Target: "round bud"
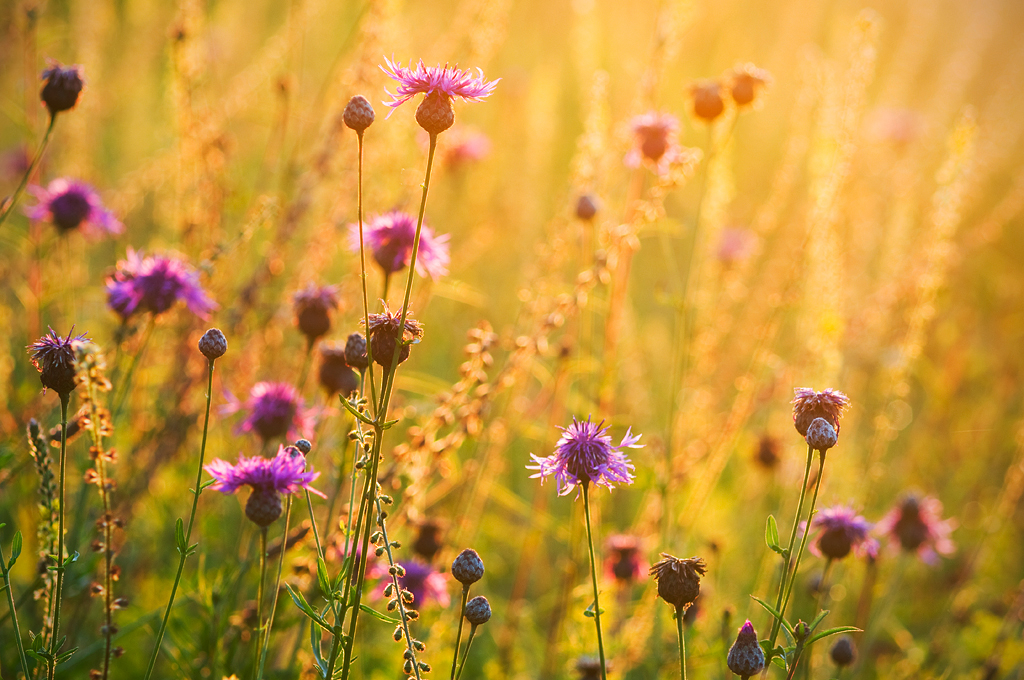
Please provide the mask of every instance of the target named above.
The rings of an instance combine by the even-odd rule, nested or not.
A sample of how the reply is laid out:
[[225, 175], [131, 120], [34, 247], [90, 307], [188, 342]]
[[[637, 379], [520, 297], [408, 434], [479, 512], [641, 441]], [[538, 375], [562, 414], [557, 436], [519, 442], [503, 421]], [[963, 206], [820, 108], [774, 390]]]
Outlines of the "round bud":
[[852, 664], [856, 658], [856, 648], [852, 639], [849, 635], [841, 635], [833, 645], [830, 651], [830, 655], [832, 660], [838, 667], [843, 668]]
[[597, 199], [588, 194], [583, 194], [578, 199], [576, 207], [576, 215], [580, 220], [590, 221], [595, 217], [598, 211], [599, 207]]
[[309, 454], [312, 448], [312, 443], [305, 439], [300, 439], [295, 442], [294, 446], [304, 455]]
[[202, 354], [212, 361], [221, 357], [227, 352], [227, 343], [226, 338], [222, 331], [215, 328], [211, 328], [205, 332], [197, 345]]
[[452, 574], [455, 579], [467, 586], [481, 579], [484, 573], [484, 564], [478, 553], [472, 549], [465, 549], [456, 557], [452, 564]]
[[365, 337], [361, 334], [356, 332], [349, 335], [347, 339], [344, 351], [345, 360], [348, 365], [361, 371], [365, 370], [368, 366], [367, 353], [367, 345]]
[[816, 418], [809, 425], [805, 439], [810, 447], [823, 453], [837, 444], [837, 434], [835, 429], [828, 421], [823, 418]]
[[260, 527], [266, 527], [279, 518], [283, 510], [282, 502], [279, 494], [273, 489], [254, 489], [248, 499], [245, 509], [245, 513], [248, 518]]
[[55, 63], [50, 68], [43, 72], [44, 84], [40, 94], [41, 99], [49, 110], [52, 116], [72, 108], [76, 105], [84, 84], [79, 67], [73, 66], [65, 68]]
[[765, 663], [765, 655], [758, 642], [756, 633], [749, 619], [740, 629], [734, 643], [728, 652], [727, 664], [730, 671], [744, 678], [756, 675], [764, 669]]
[[436, 135], [448, 129], [453, 125], [455, 117], [454, 109], [448, 96], [436, 90], [426, 95], [416, 111], [416, 119], [419, 125], [431, 135]]
[[486, 597], [482, 596], [478, 596], [469, 600], [466, 606], [465, 613], [466, 618], [473, 626], [481, 625], [487, 622], [491, 616], [491, 608]]
[[361, 133], [373, 123], [375, 119], [375, 114], [372, 106], [367, 98], [362, 95], [355, 95], [350, 99], [345, 108], [343, 114], [343, 118], [345, 125], [356, 132]]
[[724, 111], [724, 104], [719, 83], [715, 81], [705, 81], [691, 86], [693, 112], [698, 118], [710, 123], [720, 116]]

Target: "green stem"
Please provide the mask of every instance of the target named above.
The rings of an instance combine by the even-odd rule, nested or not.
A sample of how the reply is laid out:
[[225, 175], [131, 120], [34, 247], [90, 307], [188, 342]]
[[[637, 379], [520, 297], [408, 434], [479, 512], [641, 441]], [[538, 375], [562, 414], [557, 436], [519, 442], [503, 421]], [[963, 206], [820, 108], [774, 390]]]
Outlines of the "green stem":
[[471, 627], [466, 649], [461, 661], [457, 674], [455, 676], [455, 680], [460, 680], [463, 671], [469, 654], [470, 649], [478, 627], [475, 623]]
[[451, 680], [455, 680], [461, 642], [461, 638], [465, 619], [465, 612], [470, 588], [470, 584], [463, 584], [461, 603], [459, 611], [459, 623], [453, 660], [451, 674]]
[[14, 208], [28, 181], [35, 170], [48, 144], [56, 119], [56, 114], [52, 114], [47, 128], [39, 148], [9, 202], [5, 205], [0, 213], [0, 226], [4, 223]]
[[149, 680], [152, 676], [169, 620], [171, 611], [187, 557], [190, 553], [190, 547], [189, 543], [196, 516], [199, 497], [202, 492], [202, 474], [207, 442], [212, 398], [212, 382], [214, 370], [214, 359], [209, 359], [208, 364], [208, 379], [205, 416], [200, 455], [195, 484], [193, 490], [193, 500], [188, 523], [185, 533], [185, 541], [184, 546], [179, 546], [179, 563], [163, 618], [157, 636], [155, 644], [144, 679]]
[[257, 680], [262, 680], [273, 622], [275, 617], [281, 578], [288, 545], [288, 535], [292, 503], [293, 497], [289, 495], [286, 504], [284, 519], [284, 529], [278, 563], [278, 567], [270, 602], [270, 610], [267, 620], [259, 657]]
[[686, 651], [685, 638], [683, 626], [685, 613], [682, 609], [677, 607], [675, 610], [679, 648], [681, 680], [686, 680]]
[[61, 446], [59, 468], [59, 483], [58, 498], [59, 506], [57, 562], [57, 580], [55, 590], [55, 597], [54, 616], [51, 634], [50, 647], [51, 658], [48, 663], [48, 680], [54, 680], [59, 638], [59, 628], [65, 567], [64, 560], [65, 506], [67, 434], [67, 416], [70, 397], [69, 393], [60, 395], [61, 403]]
[[599, 592], [594, 543], [593, 539], [589, 498], [589, 480], [583, 482], [583, 499], [589, 551], [594, 600], [594, 615], [597, 637], [602, 680], [606, 680], [607, 676], [605, 655], [600, 617]]
[[810, 534], [810, 523], [813, 517], [816, 501], [821, 484], [823, 468], [825, 460], [825, 456], [824, 452], [819, 452], [819, 465], [817, 477], [810, 507], [807, 518], [807, 530], [804, 531], [796, 557], [786, 594], [779, 612], [784, 616], [787, 607], [794, 588], [797, 575], [804, 550]]
[[365, 256], [363, 221], [363, 202], [362, 198], [363, 178], [364, 130], [357, 133], [358, 139], [358, 171], [357, 194], [357, 215], [359, 232], [360, 254], [360, 276], [362, 289], [364, 318], [364, 327], [367, 337], [367, 360], [368, 364], [367, 371], [369, 375], [372, 400], [372, 404], [376, 404], [377, 399], [373, 376], [373, 360], [369, 340], [369, 307], [366, 280], [367, 276]]
[[14, 633], [23, 672], [26, 680], [31, 677], [28, 666], [27, 658], [20, 631], [10, 577], [10, 571], [7, 566], [6, 559], [3, 554], [2, 547], [0, 543], [0, 571], [2, 575], [7, 595]]

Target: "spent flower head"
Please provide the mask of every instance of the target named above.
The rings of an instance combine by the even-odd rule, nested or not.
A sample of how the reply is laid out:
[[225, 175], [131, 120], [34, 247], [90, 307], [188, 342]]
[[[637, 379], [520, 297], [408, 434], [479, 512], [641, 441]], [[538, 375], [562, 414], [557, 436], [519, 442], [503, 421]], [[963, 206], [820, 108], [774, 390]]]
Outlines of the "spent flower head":
[[124, 226], [111, 212], [104, 207], [97, 192], [89, 185], [77, 180], [66, 178], [59, 178], [50, 182], [46, 188], [35, 185], [29, 186], [28, 191], [40, 201], [37, 205], [25, 207], [25, 214], [33, 220], [47, 221], [56, 226], [61, 234], [78, 229], [87, 237], [99, 237], [119, 234], [124, 231]]
[[589, 416], [586, 421], [578, 421], [574, 416], [572, 425], [560, 429], [564, 432], [556, 445], [554, 454], [543, 458], [532, 454], [533, 464], [525, 467], [538, 471], [530, 478], [540, 478], [542, 482], [547, 477], [554, 476], [560, 495], [566, 495], [577, 487], [581, 487], [592, 482], [610, 489], [616, 484], [630, 484], [634, 481], [631, 472], [635, 467], [621, 450], [627, 448], [643, 448], [638, 443], [642, 435], [633, 436], [629, 428], [618, 446], [612, 444], [612, 439], [606, 433], [609, 428], [603, 421], [594, 424]]
[[40, 373], [40, 379], [44, 389], [54, 389], [63, 400], [73, 391], [76, 385], [75, 344], [87, 340], [86, 335], [72, 336], [73, 327], [67, 337], [62, 339], [51, 327], [48, 333], [37, 340], [27, 347], [33, 364]]
[[840, 420], [844, 412], [849, 408], [850, 400], [843, 392], [830, 388], [818, 392], [811, 388], [801, 387], [794, 389], [795, 397], [793, 401], [793, 418], [796, 429], [802, 436], [807, 437], [809, 427], [815, 418], [822, 418], [832, 425], [838, 435], [840, 428]]
[[181, 301], [195, 314], [204, 320], [217, 305], [207, 294], [199, 282], [199, 273], [184, 260], [176, 257], [159, 255], [147, 256], [128, 247], [126, 259], [118, 262], [116, 270], [106, 281], [108, 306], [125, 320], [137, 313], [148, 312], [158, 315], [170, 309], [176, 302]]
[[374, 362], [386, 369], [390, 369], [393, 361], [396, 348], [400, 346], [398, 363], [406, 362], [410, 353], [410, 345], [418, 341], [423, 335], [423, 326], [420, 322], [413, 319], [411, 310], [407, 313], [403, 329], [400, 311], [392, 312], [386, 302], [382, 302], [384, 313], [369, 314], [369, 327], [368, 331], [370, 346], [370, 350]]
[[684, 610], [696, 600], [700, 593], [700, 579], [706, 572], [706, 564], [702, 558], [694, 557], [685, 559], [676, 557], [666, 553], [660, 553], [663, 559], [656, 563], [650, 568], [649, 572], [657, 580], [658, 596], [674, 606], [679, 610]]
[[75, 65], [64, 67], [59, 62], [51, 61], [50, 66], [41, 74], [44, 83], [39, 96], [53, 117], [60, 112], [72, 109], [77, 103], [84, 84], [81, 66]]
[[941, 501], [931, 496], [920, 497], [915, 494], [909, 494], [876, 525], [876, 531], [887, 535], [906, 552], [916, 552], [921, 559], [927, 563], [932, 564], [937, 563], [939, 554], [948, 555], [955, 551], [955, 545], [949, 537], [956, 525], [953, 519], [941, 520], [943, 508]]
[[221, 410], [226, 415], [243, 409], [247, 415], [238, 429], [245, 432], [254, 432], [264, 440], [269, 440], [277, 437], [309, 434], [313, 431], [314, 421], [313, 413], [306, 409], [304, 399], [291, 384], [280, 382], [259, 382], [252, 387], [247, 401], [243, 405], [230, 394], [226, 395], [228, 403]]
[[[874, 525], [858, 514], [852, 506], [839, 505], [817, 511], [811, 523], [811, 530], [821, 530], [810, 544], [809, 549], [815, 555], [832, 559], [842, 559], [852, 551], [859, 557], [876, 557], [878, 548], [878, 541], [868, 536]], [[806, 528], [806, 521], [802, 525]]]
[[[364, 225], [364, 239], [375, 260], [386, 276], [402, 270], [411, 263], [417, 220], [410, 214], [396, 210], [372, 217]], [[435, 280], [448, 273], [449, 257], [449, 234], [435, 235], [432, 229], [424, 224], [421, 231], [416, 263], [416, 273]], [[350, 229], [350, 248], [358, 254], [360, 246], [359, 224], [351, 224]]]

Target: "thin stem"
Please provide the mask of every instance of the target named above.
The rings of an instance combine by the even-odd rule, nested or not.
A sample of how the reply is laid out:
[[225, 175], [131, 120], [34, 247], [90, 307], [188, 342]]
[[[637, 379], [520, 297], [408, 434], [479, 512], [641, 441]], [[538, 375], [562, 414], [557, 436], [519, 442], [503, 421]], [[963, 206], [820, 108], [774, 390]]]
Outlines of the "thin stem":
[[471, 627], [466, 649], [461, 661], [457, 674], [455, 676], [455, 680], [460, 680], [463, 671], [469, 654], [470, 649], [478, 627], [475, 623]]
[[155, 327], [155, 316], [150, 315], [138, 350], [132, 358], [125, 376], [120, 392], [115, 400], [112, 412], [112, 422], [116, 423], [128, 394], [130, 392], [134, 375], [149, 342]]
[[589, 482], [585, 481], [583, 485], [583, 499], [589, 551], [594, 600], [594, 617], [596, 628], [602, 680], [607, 679], [605, 655], [600, 617], [599, 592], [596, 564], [596, 559], [592, 529], [589, 496]]
[[675, 612], [676, 616], [677, 629], [679, 648], [681, 680], [686, 680], [686, 650], [684, 630], [683, 626], [684, 618], [684, 611], [677, 607]]
[[48, 678], [52, 680], [55, 676], [56, 658], [59, 641], [59, 628], [65, 567], [64, 560], [65, 506], [66, 469], [67, 435], [67, 415], [70, 398], [70, 393], [60, 395], [61, 403], [61, 446], [59, 468], [59, 483], [58, 498], [59, 506], [57, 564], [57, 581], [55, 591], [55, 599], [54, 614], [50, 645], [50, 652], [51, 656], [48, 662]]
[[177, 589], [179, 585], [186, 559], [190, 553], [191, 547], [189, 543], [196, 516], [199, 497], [202, 492], [202, 474], [208, 435], [212, 397], [212, 382], [214, 370], [214, 359], [209, 359], [208, 364], [208, 379], [205, 416], [200, 455], [197, 471], [195, 486], [192, 490], [193, 498], [189, 519], [185, 533], [185, 539], [184, 546], [178, 546], [179, 554], [179, 563], [163, 618], [157, 634], [156, 642], [152, 653], [144, 680], [149, 680], [152, 676], [166, 630]]
[[363, 222], [363, 205], [362, 201], [363, 181], [364, 130], [357, 133], [358, 139], [358, 171], [357, 194], [357, 213], [359, 233], [360, 253], [360, 276], [362, 289], [364, 318], [364, 326], [367, 336], [367, 359], [368, 363], [367, 372], [369, 373], [372, 403], [376, 404], [377, 397], [373, 377], [373, 369], [372, 350], [369, 343], [369, 307], [366, 280], [367, 276], [366, 269]]
[[256, 642], [257, 668], [259, 665], [260, 649], [260, 642], [264, 626], [264, 621], [262, 616], [264, 603], [264, 589], [267, 567], [266, 561], [267, 553], [267, 527], [261, 527], [260, 531], [259, 548], [259, 565], [260, 573], [257, 597], [257, 621]]
[[16, 204], [28, 181], [35, 170], [48, 144], [56, 119], [56, 114], [52, 114], [47, 128], [41, 143], [30, 165], [24, 174], [15, 192], [0, 213], [0, 225], [2, 225], [13, 211]]
[[470, 584], [463, 584], [462, 599], [459, 611], [459, 623], [454, 654], [453, 659], [451, 675], [451, 680], [455, 680], [456, 674], [456, 668], [459, 657], [459, 653], [461, 644], [461, 639], [465, 618], [465, 612], [470, 588]]
[[273, 622], [275, 617], [281, 578], [288, 545], [288, 535], [292, 503], [293, 497], [289, 494], [286, 504], [284, 519], [284, 529], [278, 563], [278, 567], [270, 602], [270, 611], [267, 619], [260, 652], [257, 676], [257, 680], [262, 680]]
[[20, 631], [10, 577], [10, 572], [7, 566], [6, 559], [3, 554], [2, 543], [0, 543], [0, 571], [2, 575], [7, 595], [11, 618], [23, 673], [26, 680], [31, 677], [29, 671], [27, 658]]
[[[803, 553], [809, 536], [810, 530], [804, 530], [799, 549], [796, 555], [795, 562], [785, 597], [782, 604], [782, 608], [778, 610], [784, 617], [784, 615], [795, 585], [796, 576], [798, 572]], [[821, 483], [823, 468], [825, 460], [825, 455], [823, 451], [819, 455], [819, 465], [817, 477], [808, 515], [807, 524], [808, 529], [813, 516], [817, 498]]]

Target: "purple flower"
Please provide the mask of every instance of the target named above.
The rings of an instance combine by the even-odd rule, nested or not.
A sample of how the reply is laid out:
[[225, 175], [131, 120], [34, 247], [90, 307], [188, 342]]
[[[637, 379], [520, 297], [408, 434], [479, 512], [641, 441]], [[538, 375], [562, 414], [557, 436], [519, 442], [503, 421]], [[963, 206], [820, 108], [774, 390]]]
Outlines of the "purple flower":
[[[416, 227], [416, 217], [398, 210], [372, 217], [364, 227], [364, 241], [386, 276], [400, 271], [411, 263]], [[436, 236], [430, 227], [422, 225], [420, 241], [416, 264], [417, 273], [435, 280], [448, 273], [449, 257], [448, 234]], [[350, 246], [356, 252], [360, 251], [359, 224], [351, 224], [350, 229]]]
[[305, 408], [305, 402], [296, 389], [290, 384], [281, 382], [258, 382], [251, 388], [249, 399], [242, 405], [231, 394], [227, 395], [228, 402], [222, 409], [222, 413], [229, 414], [241, 410], [247, 411], [247, 415], [238, 429], [244, 432], [256, 432], [262, 439], [267, 440], [287, 435], [305, 435], [312, 432], [314, 425], [314, 414]]
[[606, 545], [608, 556], [606, 560], [606, 571], [618, 581], [625, 583], [631, 583], [639, 579], [646, 572], [647, 567], [640, 555], [641, 549], [641, 540], [636, 536], [617, 534], [608, 538]]
[[833, 559], [841, 559], [849, 554], [852, 549], [858, 557], [868, 556], [873, 558], [877, 556], [878, 541], [867, 536], [874, 525], [858, 514], [852, 507], [840, 505], [824, 509], [816, 513], [811, 523], [811, 529], [821, 529], [820, 534], [810, 543], [810, 551], [817, 556]]
[[91, 237], [121, 234], [124, 230], [124, 226], [112, 213], [104, 208], [99, 196], [93, 188], [84, 182], [67, 178], [59, 178], [54, 180], [45, 188], [36, 185], [30, 186], [28, 191], [41, 201], [37, 205], [25, 208], [26, 215], [34, 220], [52, 222], [63, 234], [81, 227], [82, 233]]
[[61, 338], [51, 327], [48, 333], [27, 347], [32, 363], [40, 373], [40, 379], [44, 389], [50, 388], [57, 392], [62, 398], [68, 395], [74, 390], [76, 383], [76, 374], [74, 344], [88, 339], [84, 334], [72, 338], [73, 327], [67, 338]]
[[618, 446], [614, 446], [610, 437], [605, 433], [608, 429], [602, 422], [594, 424], [588, 416], [587, 421], [579, 422], [574, 416], [571, 426], [565, 428], [553, 454], [542, 458], [531, 454], [534, 464], [526, 468], [539, 471], [530, 478], [545, 478], [553, 475], [559, 488], [559, 495], [567, 495], [575, 487], [593, 482], [611, 489], [615, 483], [631, 484], [633, 480], [631, 472], [634, 466], [622, 452], [622, 448], [643, 448], [638, 442], [642, 435], [632, 436], [629, 429]]
[[81, 71], [81, 66], [76, 65], [65, 67], [55, 61], [51, 61], [49, 67], [42, 74], [44, 83], [40, 96], [52, 116], [72, 108], [76, 105], [80, 94], [84, 86], [84, 82]]
[[[419, 609], [429, 600], [437, 602], [441, 607], [446, 607], [451, 603], [447, 588], [448, 577], [438, 572], [431, 565], [414, 560], [400, 563], [405, 572], [404, 576], [400, 576], [398, 580], [401, 587], [410, 591], [413, 595], [413, 602], [410, 608]], [[382, 591], [392, 581], [385, 565], [375, 565], [376, 575], [382, 577], [381, 587]]]
[[217, 307], [200, 285], [198, 272], [182, 259], [158, 255], [145, 257], [141, 251], [135, 251], [129, 246], [126, 259], [118, 262], [116, 271], [107, 280], [108, 306], [125, 320], [138, 312], [149, 312], [158, 315], [168, 310], [179, 300], [184, 301], [190, 310], [202, 319], [208, 318], [209, 312]]
[[941, 520], [943, 506], [939, 500], [933, 497], [920, 498], [912, 494], [906, 497], [875, 526], [878, 533], [887, 534], [907, 552], [916, 552], [923, 561], [930, 564], [937, 562], [937, 554], [948, 555], [954, 552], [955, 546], [949, 537], [956, 524], [954, 520]]
[[635, 144], [623, 160], [628, 167], [635, 168], [645, 163], [660, 176], [666, 175], [669, 171], [672, 163], [682, 160], [685, 155], [677, 140], [679, 125], [678, 119], [670, 114], [652, 111], [635, 117], [630, 121], [635, 138]]
[[477, 75], [473, 76], [471, 72], [448, 66], [426, 67], [421, 59], [416, 66], [401, 67], [400, 62], [393, 62], [385, 57], [386, 67], [380, 66], [384, 73], [397, 82], [396, 93], [387, 92], [393, 100], [382, 102], [393, 110], [388, 117], [397, 107], [408, 101], [417, 94], [432, 94], [436, 92], [443, 94], [446, 100], [457, 97], [466, 101], [477, 102], [492, 94], [500, 78], [489, 82], [485, 80], [481, 69], [477, 69]]
[[795, 395], [793, 402], [793, 418], [796, 429], [802, 436], [806, 437], [808, 428], [815, 418], [823, 418], [833, 426], [837, 434], [840, 430], [839, 421], [843, 413], [850, 405], [850, 399], [842, 392], [829, 388], [821, 392], [817, 392], [810, 388], [803, 387], [794, 389]]
[[294, 294], [293, 299], [297, 325], [300, 330], [311, 342], [329, 332], [331, 326], [330, 311], [338, 309], [337, 286], [329, 286], [319, 287], [311, 283], [306, 288]]

